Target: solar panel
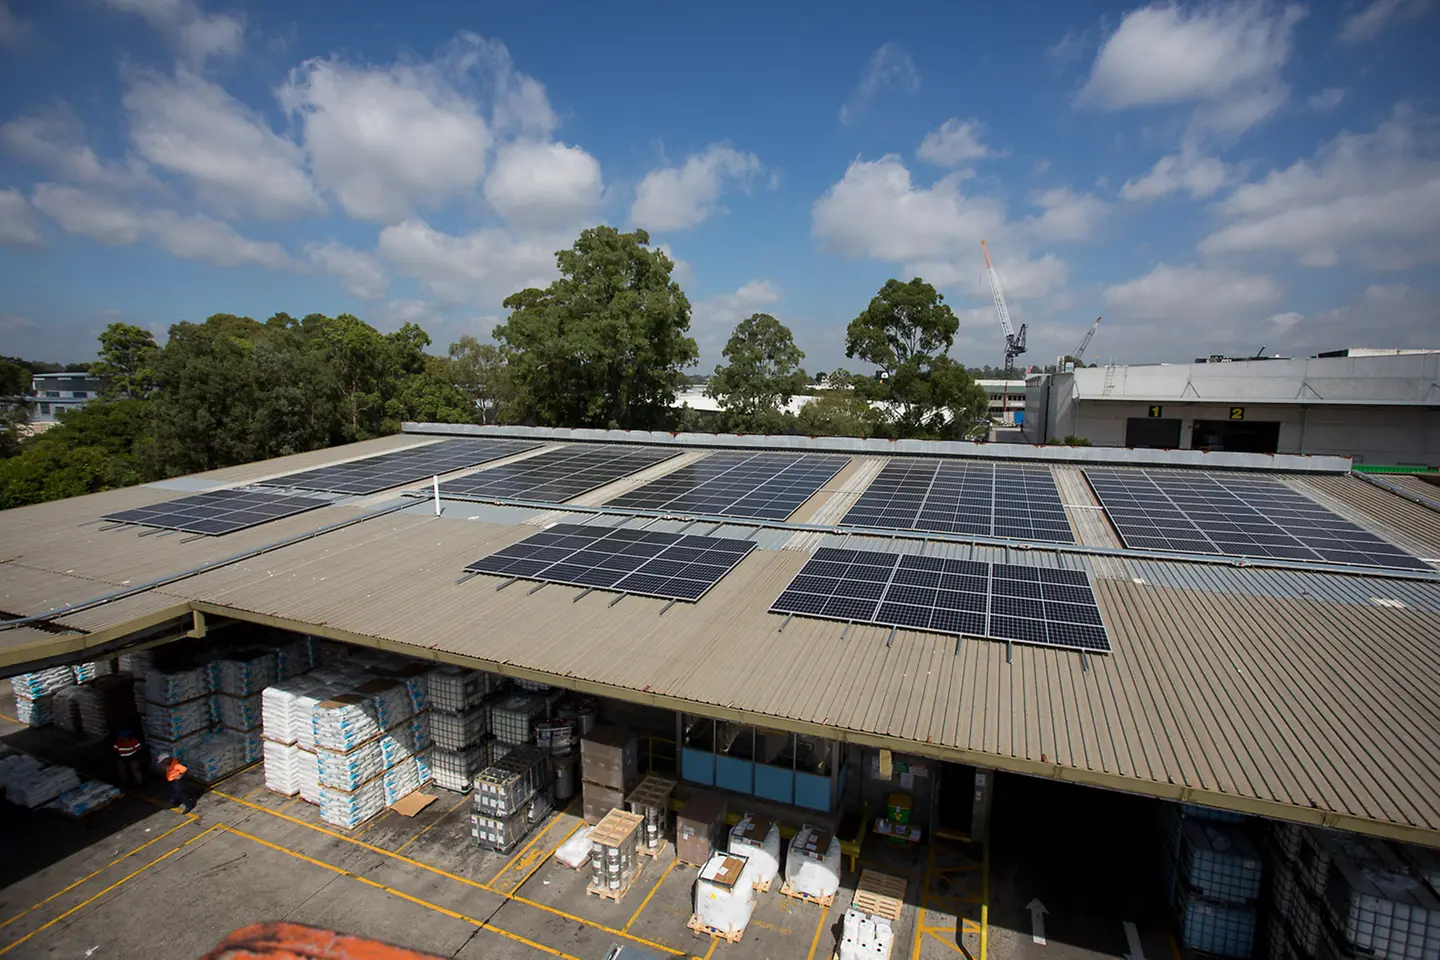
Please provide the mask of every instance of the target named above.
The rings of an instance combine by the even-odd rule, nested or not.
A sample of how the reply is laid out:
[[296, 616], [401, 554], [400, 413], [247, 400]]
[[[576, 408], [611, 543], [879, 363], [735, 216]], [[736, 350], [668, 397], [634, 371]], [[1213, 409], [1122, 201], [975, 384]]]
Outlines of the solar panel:
[[857, 550], [821, 548], [769, 608], [773, 612], [970, 636], [1099, 653], [1111, 652], [1111, 644], [1086, 574], [1078, 571]]
[[261, 485], [359, 495], [366, 495], [394, 487], [409, 484], [512, 455], [541, 446], [541, 442], [490, 438], [454, 439], [300, 472], [264, 481]]
[[466, 571], [686, 601], [698, 600], [755, 547], [753, 542], [723, 537], [684, 535], [612, 527], [558, 524], [467, 566]]
[[1266, 477], [1169, 470], [1126, 470], [1087, 468], [1084, 472], [1127, 547], [1135, 549], [1305, 561], [1405, 569], [1429, 569], [1425, 563], [1277, 481]]
[[847, 457], [838, 456], [767, 453], [718, 452], [608, 502], [609, 506], [773, 520], [785, 520], [841, 470], [848, 461]]
[[890, 460], [843, 519], [841, 525], [936, 532], [1051, 542], [1074, 543], [1074, 537], [1050, 469], [1024, 464], [899, 458]]
[[207, 492], [161, 503], [105, 515], [105, 520], [218, 536], [329, 505], [329, 501], [251, 489], [228, 489]]
[[561, 503], [633, 473], [677, 456], [680, 451], [674, 448], [636, 447], [601, 445], [569, 445], [514, 463], [500, 466], [440, 484], [442, 496], [460, 499], [516, 498], [554, 503]]

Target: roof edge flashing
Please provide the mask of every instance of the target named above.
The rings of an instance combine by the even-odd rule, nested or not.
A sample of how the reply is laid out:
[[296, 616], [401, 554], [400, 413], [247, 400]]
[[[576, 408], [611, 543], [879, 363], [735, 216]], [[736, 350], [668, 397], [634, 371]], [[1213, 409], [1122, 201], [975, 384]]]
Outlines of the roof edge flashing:
[[1026, 461], [1055, 464], [1102, 464], [1335, 474], [1349, 472], [1353, 463], [1348, 457], [1177, 450], [1157, 450], [1099, 447], [1080, 447], [904, 439], [899, 440], [773, 435], [739, 435], [617, 430], [405, 422], [401, 431], [408, 434], [524, 438], [560, 441], [663, 445], [694, 449], [740, 449], [893, 456], [919, 456]]

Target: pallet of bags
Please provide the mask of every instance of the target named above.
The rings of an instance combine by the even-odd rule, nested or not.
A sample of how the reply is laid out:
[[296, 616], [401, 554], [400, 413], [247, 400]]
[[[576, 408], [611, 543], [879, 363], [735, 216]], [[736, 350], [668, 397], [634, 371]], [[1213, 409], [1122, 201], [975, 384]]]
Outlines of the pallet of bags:
[[145, 672], [143, 684], [143, 697], [149, 703], [161, 705], [174, 705], [208, 696], [212, 693], [211, 674], [208, 665], [202, 665], [169, 670], [152, 667]]
[[372, 697], [356, 692], [337, 696], [316, 704], [312, 712], [313, 747], [344, 753], [378, 737], [385, 730]]
[[81, 733], [81, 721], [77, 694], [80, 687], [70, 686], [61, 689], [55, 693], [51, 699], [52, 717], [51, 723], [58, 729], [77, 735]]
[[15, 702], [16, 717], [19, 722], [31, 727], [41, 727], [50, 725], [53, 717], [53, 695], [44, 695], [33, 698], [17, 694]]
[[90, 780], [62, 794], [54, 800], [44, 804], [42, 808], [55, 810], [67, 816], [77, 818], [107, 806], [122, 794], [120, 790], [109, 784], [95, 780]]
[[182, 761], [189, 769], [189, 775], [201, 783], [212, 784], [247, 766], [250, 762], [248, 745], [244, 737], [231, 731], [220, 731], [203, 736], [187, 747]]
[[267, 739], [263, 741], [264, 778], [266, 789], [284, 796], [296, 796], [300, 791], [301, 749], [293, 744], [283, 744]]
[[322, 784], [318, 791], [318, 804], [322, 820], [332, 825], [350, 829], [356, 827], [382, 812], [387, 807], [385, 786], [381, 777], [377, 777], [351, 790], [343, 790]]
[[9, 802], [31, 809], [38, 808], [80, 785], [79, 777], [73, 769], [65, 766], [52, 766], [27, 755], [16, 754], [0, 759], [0, 784], [3, 784], [5, 797]]
[[264, 688], [278, 681], [277, 657], [274, 650], [261, 647], [250, 647], [242, 650], [230, 652], [212, 661], [210, 667], [214, 691], [236, 697], [247, 697], [259, 694]]
[[213, 698], [206, 694], [183, 702], [164, 704], [147, 700], [141, 716], [141, 727], [146, 737], [161, 740], [175, 740], [197, 732], [207, 731], [215, 725], [215, 718]]
[[131, 726], [136, 713], [133, 703], [133, 678], [120, 675], [105, 675], [99, 677], [93, 682], [77, 688], [81, 730], [85, 736], [99, 738], [110, 736], [120, 729]]
[[75, 684], [74, 674], [69, 667], [55, 667], [12, 677], [10, 682], [13, 690], [17, 696], [32, 699], [52, 695], [60, 689]]

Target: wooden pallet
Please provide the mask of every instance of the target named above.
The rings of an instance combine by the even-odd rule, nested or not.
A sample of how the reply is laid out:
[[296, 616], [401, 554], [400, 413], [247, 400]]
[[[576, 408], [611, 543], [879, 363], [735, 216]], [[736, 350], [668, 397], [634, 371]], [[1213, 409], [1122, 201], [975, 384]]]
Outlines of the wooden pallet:
[[897, 922], [903, 909], [907, 881], [901, 878], [865, 868], [861, 873], [852, 902], [852, 908], [865, 913], [886, 919], [893, 923]]
[[743, 936], [743, 931], [724, 931], [717, 928], [701, 924], [697, 916], [693, 914], [687, 923], [687, 928], [698, 936], [709, 936], [714, 939], [733, 944], [739, 942]]
[[804, 902], [813, 903], [828, 909], [834, 903], [834, 894], [823, 897], [818, 897], [795, 890], [786, 882], [780, 887], [780, 894]]
[[774, 877], [772, 877], [762, 882], [756, 882], [753, 884], [753, 888], [756, 892], [763, 893], [769, 893], [773, 885]]
[[646, 847], [642, 843], [637, 845], [637, 852], [641, 855], [657, 859], [663, 854], [669, 844], [669, 841], [662, 839], [661, 843], [652, 851]]
[[591, 830], [590, 837], [592, 842], [601, 844], [608, 847], [619, 847], [640, 827], [644, 819], [641, 815], [612, 808]]
[[623, 899], [633, 886], [643, 871], [643, 861], [637, 861], [637, 868], [628, 881], [618, 890], [611, 890], [607, 887], [597, 887], [593, 882], [587, 885], [585, 891], [587, 895], [593, 895], [612, 900], [618, 902]]
[[668, 811], [670, 799], [676, 787], [676, 781], [648, 774], [624, 797], [624, 802], [633, 809], [637, 807], [656, 807]]

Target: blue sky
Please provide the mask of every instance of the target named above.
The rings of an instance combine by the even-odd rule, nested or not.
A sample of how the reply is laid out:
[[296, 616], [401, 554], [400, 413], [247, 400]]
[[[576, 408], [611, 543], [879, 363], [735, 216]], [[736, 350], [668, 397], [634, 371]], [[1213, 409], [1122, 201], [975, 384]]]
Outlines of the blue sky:
[[85, 360], [105, 323], [124, 319], [156, 330], [214, 313], [352, 312], [387, 330], [414, 319], [443, 347], [466, 332], [487, 337], [506, 294], [554, 277], [553, 253], [587, 225], [643, 226], [676, 260], [708, 371], [735, 322], [760, 310], [792, 326], [812, 371], [844, 366], [844, 328], [887, 278], [921, 275], [941, 289], [962, 320], [954, 356], [971, 365], [1000, 363], [1000, 338], [978, 244], [988, 239], [1016, 320], [1031, 324], [1029, 362], [1046, 363], [1073, 347], [1095, 316], [1105, 316], [1088, 360], [1172, 361], [1215, 352], [1302, 355], [1340, 346], [1440, 346], [1440, 108], [1433, 42], [1440, 25], [1436, 0], [1338, 0], [1326, 3], [1123, 4], [1056, 2], [814, 5], [729, 3], [708, 12], [663, 4], [476, 5], [428, 2], [225, 3], [214, 0], [0, 0], [0, 353]]

